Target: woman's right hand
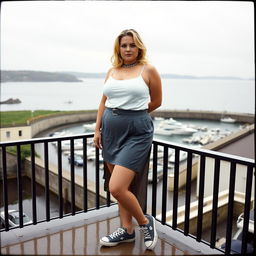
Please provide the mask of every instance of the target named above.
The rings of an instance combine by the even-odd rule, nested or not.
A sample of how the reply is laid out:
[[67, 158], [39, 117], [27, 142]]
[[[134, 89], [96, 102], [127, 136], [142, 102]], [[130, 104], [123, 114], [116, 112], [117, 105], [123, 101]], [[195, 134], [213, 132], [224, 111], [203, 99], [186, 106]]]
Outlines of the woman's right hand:
[[93, 141], [96, 147], [100, 149], [102, 149], [102, 146], [101, 135], [100, 131], [95, 131], [94, 138], [93, 136]]

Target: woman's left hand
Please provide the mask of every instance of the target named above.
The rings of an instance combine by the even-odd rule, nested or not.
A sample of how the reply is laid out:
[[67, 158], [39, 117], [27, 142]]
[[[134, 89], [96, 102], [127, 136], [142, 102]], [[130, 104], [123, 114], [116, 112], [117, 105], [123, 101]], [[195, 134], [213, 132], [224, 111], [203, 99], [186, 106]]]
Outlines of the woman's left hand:
[[94, 137], [93, 140], [94, 143], [97, 148], [102, 149], [102, 144], [101, 135], [100, 131], [95, 131]]

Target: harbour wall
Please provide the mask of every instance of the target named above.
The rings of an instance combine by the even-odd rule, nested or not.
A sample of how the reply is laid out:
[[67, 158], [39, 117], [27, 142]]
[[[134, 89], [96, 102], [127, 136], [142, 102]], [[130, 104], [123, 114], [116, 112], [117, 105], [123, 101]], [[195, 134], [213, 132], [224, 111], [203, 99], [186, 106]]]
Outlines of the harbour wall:
[[51, 129], [69, 124], [94, 121], [96, 120], [97, 113], [96, 109], [92, 111], [85, 111], [80, 113], [64, 114], [59, 114], [46, 116], [38, 117], [31, 119], [28, 123], [31, 127], [31, 137], [34, 137], [44, 131]]
[[[77, 208], [84, 209], [83, 200], [84, 192], [83, 179], [81, 176], [75, 175], [75, 204]], [[12, 153], [6, 152], [7, 172], [7, 179], [17, 179], [17, 156]], [[62, 191], [64, 202], [71, 202], [71, 191], [70, 172], [63, 169], [62, 172]], [[49, 187], [50, 191], [59, 196], [58, 185], [59, 182], [58, 177], [58, 170], [56, 166], [49, 164]], [[45, 172], [44, 163], [41, 158], [35, 157], [35, 182], [45, 187]], [[95, 207], [95, 197], [96, 192], [95, 183], [89, 180], [87, 181], [88, 205], [88, 209]], [[31, 167], [31, 161], [29, 157], [22, 161], [21, 168], [21, 175], [29, 177], [30, 179], [32, 178]], [[104, 189], [103, 185], [100, 185], [100, 204], [106, 204], [106, 193]], [[2, 164], [0, 167], [0, 180], [4, 179], [3, 178], [2, 169]], [[2, 160], [2, 150], [0, 150], [0, 156]]]
[[[48, 116], [38, 117], [31, 119], [28, 123], [31, 127], [31, 137], [34, 137], [44, 131], [61, 126], [69, 124], [94, 121], [96, 120], [97, 113], [96, 109], [91, 111], [88, 111], [79, 113], [67, 114], [59, 114]], [[160, 111], [155, 111], [151, 113], [152, 117], [176, 118], [197, 119], [219, 120], [224, 116], [222, 115], [228, 116], [235, 119], [239, 122], [251, 124], [255, 122], [255, 118], [253, 114], [229, 113], [218, 112], [210, 111], [203, 111], [181, 110], [162, 110]]]
[[234, 119], [238, 122], [253, 124], [255, 121], [255, 116], [254, 114], [244, 113], [226, 112], [208, 111], [199, 111], [191, 110], [187, 109], [189, 110], [161, 110], [152, 112], [151, 115], [154, 117], [158, 116], [156, 117], [171, 118], [169, 117], [176, 118], [192, 119], [211, 120], [219, 120], [224, 117], [230, 117]]

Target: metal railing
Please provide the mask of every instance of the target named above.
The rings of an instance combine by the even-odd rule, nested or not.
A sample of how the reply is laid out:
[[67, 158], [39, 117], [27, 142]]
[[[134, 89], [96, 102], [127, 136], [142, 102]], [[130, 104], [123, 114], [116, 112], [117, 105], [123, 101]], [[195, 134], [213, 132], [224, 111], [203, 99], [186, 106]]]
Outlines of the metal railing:
[[[244, 220], [242, 242], [242, 254], [247, 252], [247, 240], [249, 220], [249, 214], [252, 200], [254, 200], [254, 211], [255, 205], [254, 195], [252, 195], [253, 177], [255, 180], [255, 162], [251, 160], [218, 152], [181, 146], [182, 145], [154, 139], [152, 147], [153, 153], [153, 171], [152, 194], [152, 215], [157, 217], [157, 185], [158, 151], [158, 147], [163, 147], [163, 170], [161, 219], [158, 219], [162, 224], [193, 238], [198, 242], [202, 242], [208, 245], [212, 248], [216, 248], [216, 233], [218, 210], [219, 182], [220, 174], [220, 161], [226, 161], [230, 163], [230, 171], [228, 201], [228, 211], [226, 231], [226, 242], [225, 251], [217, 248], [226, 254], [230, 254], [231, 249], [232, 231], [232, 223], [234, 208], [235, 180], [236, 176], [236, 168], [239, 163], [247, 167], [245, 200], [244, 209]], [[19, 228], [24, 227], [23, 218], [22, 175], [21, 145], [30, 145], [31, 155], [31, 183], [32, 205], [32, 224], [36, 225], [37, 223], [76, 214], [78, 213], [110, 206], [112, 204], [109, 192], [106, 192], [106, 204], [100, 206], [100, 175], [99, 150], [95, 149], [95, 207], [88, 208], [88, 194], [87, 161], [84, 161], [83, 168], [83, 211], [76, 211], [75, 198], [75, 169], [74, 165], [75, 153], [74, 141], [80, 139], [83, 144], [83, 160], [87, 159], [87, 142], [89, 138], [93, 137], [93, 133], [87, 134], [58, 137], [51, 137], [0, 143], [0, 147], [2, 151], [2, 158], [1, 162], [3, 173], [3, 191], [4, 213], [5, 229], [1, 230], [7, 231], [11, 229], [8, 222], [8, 198], [7, 165], [6, 148], [12, 146], [16, 147], [18, 203], [19, 217], [20, 221]], [[207, 157], [214, 159], [213, 201], [212, 206], [210, 243], [202, 240], [203, 220], [204, 194], [205, 181], [206, 163]], [[42, 143], [44, 148], [45, 190], [45, 209], [46, 219], [39, 221], [37, 217], [36, 186], [35, 159], [35, 144]], [[51, 142], [57, 142], [58, 195], [59, 201], [59, 212], [58, 217], [50, 217], [49, 158], [48, 144]], [[71, 198], [71, 214], [63, 214], [62, 159], [62, 141], [70, 141], [70, 176]], [[199, 170], [199, 191], [197, 217], [197, 226], [196, 235], [190, 234], [190, 213], [191, 193], [192, 161], [195, 156], [199, 156], [200, 167]], [[185, 208], [184, 226], [184, 230], [179, 228], [177, 223], [178, 215], [180, 154], [181, 151], [187, 152]], [[174, 150], [175, 154], [174, 170], [174, 186], [171, 225], [166, 220], [167, 205], [168, 177], [169, 167], [168, 162], [169, 154], [169, 150]], [[255, 235], [254, 237], [254, 253], [255, 251]]]

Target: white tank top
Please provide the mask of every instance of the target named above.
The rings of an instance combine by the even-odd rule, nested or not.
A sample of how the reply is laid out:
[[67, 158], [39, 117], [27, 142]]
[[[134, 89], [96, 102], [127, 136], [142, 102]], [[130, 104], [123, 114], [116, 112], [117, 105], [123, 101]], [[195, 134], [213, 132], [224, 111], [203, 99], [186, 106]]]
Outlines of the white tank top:
[[148, 109], [148, 105], [150, 97], [149, 90], [147, 85], [141, 75], [144, 69], [144, 65], [139, 76], [134, 78], [122, 80], [118, 80], [113, 78], [111, 74], [105, 84], [104, 83], [103, 93], [107, 98], [105, 106], [109, 108], [116, 108], [128, 110], [143, 110]]

